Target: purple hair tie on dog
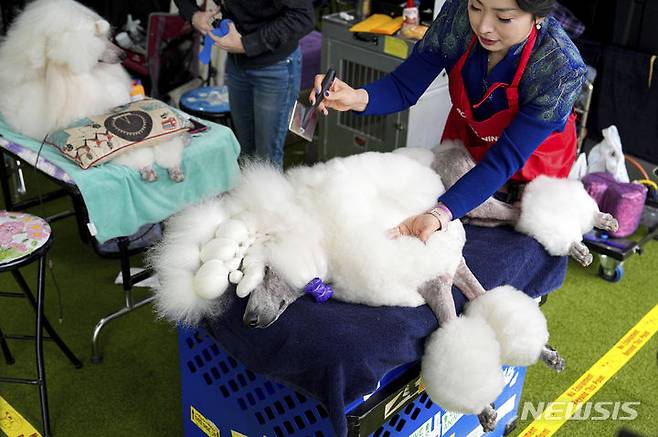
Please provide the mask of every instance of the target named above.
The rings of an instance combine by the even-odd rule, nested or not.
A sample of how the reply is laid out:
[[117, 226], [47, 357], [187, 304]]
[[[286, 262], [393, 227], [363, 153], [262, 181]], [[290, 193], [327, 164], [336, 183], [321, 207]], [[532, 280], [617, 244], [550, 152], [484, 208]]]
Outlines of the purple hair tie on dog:
[[329, 285], [324, 283], [321, 279], [316, 277], [307, 284], [304, 288], [304, 292], [313, 296], [317, 303], [322, 303], [328, 300], [333, 294], [333, 289]]

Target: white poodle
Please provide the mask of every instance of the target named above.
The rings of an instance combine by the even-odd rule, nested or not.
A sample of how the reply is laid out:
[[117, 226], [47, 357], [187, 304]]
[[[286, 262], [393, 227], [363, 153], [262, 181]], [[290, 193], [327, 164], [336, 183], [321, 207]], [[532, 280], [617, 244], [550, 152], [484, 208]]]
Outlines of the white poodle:
[[[408, 216], [429, 209], [444, 189], [439, 176], [427, 166], [401, 155], [369, 152], [289, 171], [284, 175], [269, 166], [251, 165], [244, 170], [240, 185], [223, 197], [186, 210], [168, 221], [164, 241], [152, 254], [151, 262], [162, 284], [156, 291], [157, 308], [163, 316], [178, 322], [195, 323], [202, 317], [221, 314], [220, 296], [233, 281], [241, 298], [251, 293], [243, 321], [252, 327], [264, 327], [274, 322], [287, 306], [303, 294], [314, 277], [332, 285], [336, 299], [371, 305], [417, 306], [427, 302], [439, 319], [441, 327], [427, 342], [422, 368], [428, 394], [444, 408], [465, 413], [477, 414], [486, 431], [495, 426], [495, 411], [490, 405], [500, 393], [505, 383], [500, 366], [504, 363], [529, 365], [541, 358], [559, 370], [562, 363], [556, 353], [547, 347], [548, 333], [545, 320], [536, 303], [523, 293], [510, 287], [500, 287], [486, 293], [466, 265], [461, 254], [466, 235], [460, 221], [452, 221], [445, 231], [434, 233], [426, 244], [415, 238], [388, 239], [387, 232]], [[451, 292], [453, 282], [475, 303], [486, 297], [469, 315], [457, 318]], [[515, 308], [519, 308], [524, 315], [512, 317]]]
[[[0, 112], [8, 124], [16, 131], [41, 141], [51, 131], [65, 127], [79, 119], [108, 112], [113, 107], [130, 103], [131, 79], [120, 64], [124, 52], [110, 41], [110, 24], [93, 11], [72, 0], [38, 0], [28, 4], [11, 26], [5, 39], [0, 46]], [[153, 147], [145, 147], [123, 153], [113, 161], [138, 169], [145, 180], [154, 180], [155, 174], [152, 168], [154, 161], [166, 169], [173, 180], [183, 180], [183, 175], [180, 166], [186, 136], [178, 136], [164, 143]]]

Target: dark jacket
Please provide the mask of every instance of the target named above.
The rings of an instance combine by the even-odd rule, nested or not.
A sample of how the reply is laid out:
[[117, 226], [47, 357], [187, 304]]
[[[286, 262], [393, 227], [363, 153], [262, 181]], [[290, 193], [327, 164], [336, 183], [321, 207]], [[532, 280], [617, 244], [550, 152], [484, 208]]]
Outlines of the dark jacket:
[[[244, 68], [257, 68], [273, 64], [285, 58], [298, 47], [299, 40], [313, 29], [314, 23], [314, 13], [312, 0], [221, 0], [221, 9], [223, 18], [231, 19], [242, 36], [242, 40], [246, 54], [234, 54], [239, 65]], [[199, 10], [194, 0], [174, 0], [178, 7], [182, 16], [189, 21], [194, 13]]]

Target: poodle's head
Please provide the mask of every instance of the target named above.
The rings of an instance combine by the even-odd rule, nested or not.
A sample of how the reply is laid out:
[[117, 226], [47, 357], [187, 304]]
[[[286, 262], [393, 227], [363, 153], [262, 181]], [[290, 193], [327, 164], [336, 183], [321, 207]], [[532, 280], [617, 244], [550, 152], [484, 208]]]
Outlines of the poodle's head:
[[28, 59], [33, 69], [44, 69], [51, 64], [68, 70], [75, 74], [81, 74], [91, 71], [98, 62], [117, 63], [126, 57], [124, 52], [110, 41], [111, 28], [109, 23], [92, 10], [72, 0], [38, 0], [29, 4], [10, 29], [7, 38], [7, 44], [12, 45], [14, 49], [22, 52], [23, 59]]
[[303, 290], [294, 288], [286, 283], [277, 272], [268, 267], [265, 271], [264, 279], [250, 294], [243, 318], [243, 323], [247, 326], [254, 328], [266, 328], [276, 321], [290, 305], [304, 294]]

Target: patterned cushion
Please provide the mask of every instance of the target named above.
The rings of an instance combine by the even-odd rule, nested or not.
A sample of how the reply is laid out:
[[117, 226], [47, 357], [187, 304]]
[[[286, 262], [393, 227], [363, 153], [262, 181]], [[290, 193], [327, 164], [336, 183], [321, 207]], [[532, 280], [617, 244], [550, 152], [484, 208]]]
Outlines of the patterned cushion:
[[100, 164], [131, 148], [146, 145], [152, 145], [170, 136], [178, 135], [188, 131], [191, 126], [190, 121], [178, 113], [175, 109], [160, 101], [149, 98], [114, 108], [109, 113], [97, 116], [82, 119], [63, 129], [50, 133], [47, 137], [45, 142], [56, 147], [67, 157], [84, 169]]
[[27, 256], [41, 247], [49, 240], [51, 233], [51, 229], [47, 222], [39, 217], [24, 213], [0, 211], [0, 264], [8, 263]]

